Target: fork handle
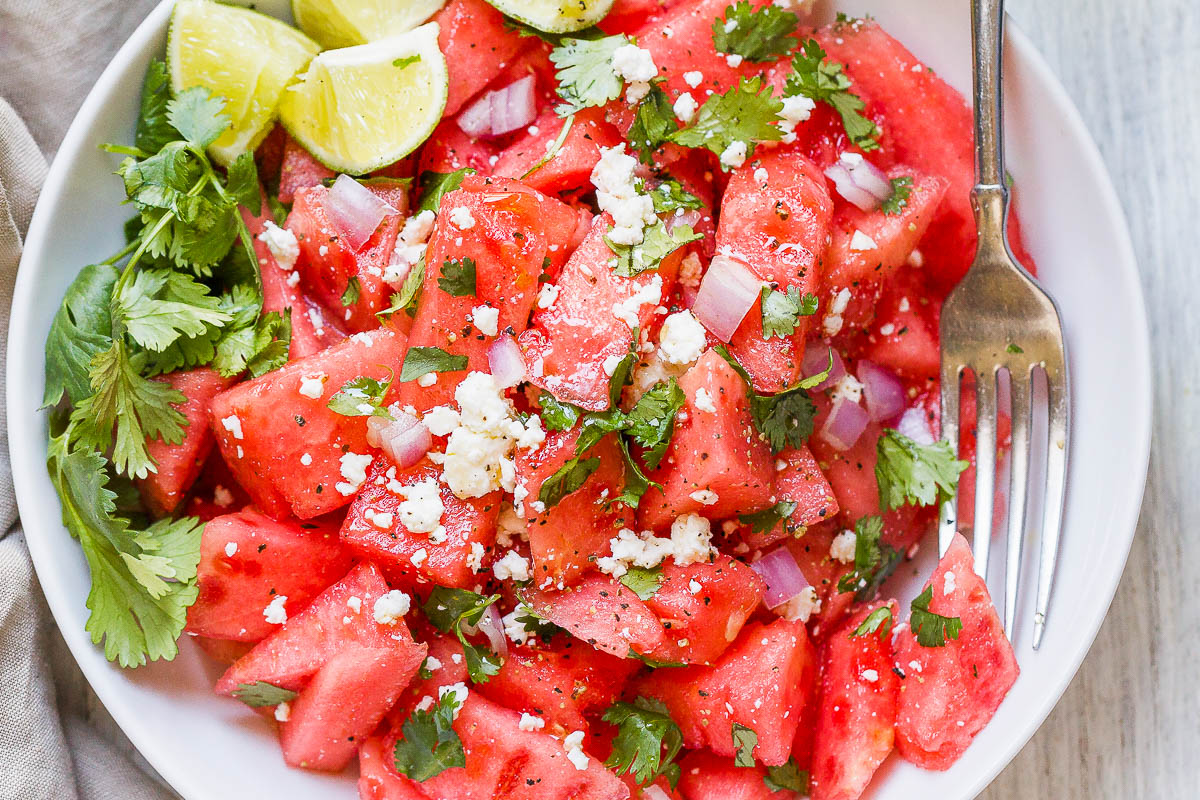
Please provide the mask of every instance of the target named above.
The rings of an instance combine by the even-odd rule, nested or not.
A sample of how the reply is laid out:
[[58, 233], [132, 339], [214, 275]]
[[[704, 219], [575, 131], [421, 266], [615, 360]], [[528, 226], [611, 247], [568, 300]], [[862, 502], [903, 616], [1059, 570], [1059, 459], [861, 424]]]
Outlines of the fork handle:
[[1002, 48], [1004, 32], [1004, 0], [972, 0], [972, 28], [974, 71], [974, 111], [977, 184], [972, 195], [978, 226], [980, 246], [1004, 243], [1004, 218], [1007, 212], [1008, 194], [1005, 178], [1003, 151], [1002, 108]]

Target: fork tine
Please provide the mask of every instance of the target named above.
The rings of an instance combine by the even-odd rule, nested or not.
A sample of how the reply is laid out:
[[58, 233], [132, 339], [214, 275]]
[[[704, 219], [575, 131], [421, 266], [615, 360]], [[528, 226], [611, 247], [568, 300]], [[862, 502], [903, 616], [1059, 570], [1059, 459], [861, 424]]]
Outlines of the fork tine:
[[[940, 421], [942, 438], [950, 443], [957, 455], [959, 448], [959, 438], [958, 434], [960, 395], [961, 391], [960, 382], [961, 368], [957, 366], [949, 366], [943, 356], [940, 387], [941, 412]], [[952, 542], [957, 529], [957, 495], [941, 504], [939, 522], [939, 557], [944, 555]]]
[[1047, 368], [1046, 373], [1049, 419], [1047, 446], [1047, 475], [1038, 583], [1034, 623], [1033, 648], [1038, 650], [1044, 632], [1047, 612], [1054, 579], [1064, 505], [1068, 447], [1069, 411], [1067, 376], [1063, 370]]
[[1024, 373], [1010, 371], [1011, 403], [1010, 497], [1008, 515], [1007, 554], [1005, 576], [1005, 596], [1004, 619], [1005, 630], [1011, 641], [1013, 637], [1024, 535], [1029, 474], [1031, 409], [1030, 400], [1030, 373], [1027, 369]]
[[975, 571], [986, 582], [993, 525], [993, 512], [995, 484], [997, 399], [997, 374], [994, 368], [976, 370], [977, 409], [976, 414], [976, 485], [974, 503], [974, 521], [973, 548]]

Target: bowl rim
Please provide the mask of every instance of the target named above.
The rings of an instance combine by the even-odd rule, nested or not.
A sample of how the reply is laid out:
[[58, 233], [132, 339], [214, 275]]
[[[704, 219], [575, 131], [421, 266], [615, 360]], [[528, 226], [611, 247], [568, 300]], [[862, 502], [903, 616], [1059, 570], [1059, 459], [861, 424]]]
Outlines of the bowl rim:
[[[1148, 319], [1136, 256], [1124, 211], [1101, 154], [1069, 94], [1027, 36], [1010, 18], [1007, 22], [1008, 57], [1015, 57], [1032, 72], [1040, 89], [1050, 95], [1066, 126], [1063, 136], [1078, 144], [1082, 158], [1099, 183], [1098, 212], [1114, 223], [1110, 233], [1117, 247], [1113, 257], [1129, 284], [1120, 288], [1129, 293], [1128, 312], [1134, 339], [1130, 344], [1138, 357], [1128, 384], [1141, 413], [1127, 423], [1135, 447], [1127, 467], [1137, 489], [1117, 513], [1116, 530], [1128, 530], [1119, 561], [1113, 560], [1115, 576], [1102, 610], [1087, 627], [1084, 647], [1078, 648], [1042, 706], [1029, 716], [1026, 723], [990, 761], [990, 766], [966, 784], [964, 797], [976, 796], [1002, 771], [1033, 736], [1060, 700], [1089, 651], [1116, 593], [1136, 531], [1144, 494], [1149, 462], [1153, 414], [1153, 387]], [[70, 166], [91, 143], [85, 139], [112, 95], [121, 91], [120, 75], [166, 33], [174, 0], [160, 0], [122, 45], [100, 75], [75, 116], [51, 164], [32, 217], [13, 293], [6, 367], [6, 386], [13, 387], [17, 364], [27, 347], [37, 278], [26, 264], [38, 260], [37, 254], [52, 234], [53, 210], [70, 186]], [[135, 710], [114, 697], [97, 659], [85, 657], [84, 649], [95, 648], [83, 629], [62, 631], [68, 647], [98, 697], [137, 750], [169, 785], [189, 800], [203, 800], [207, 792], [194, 777], [196, 770], [185, 768], [183, 759], [169, 758], [155, 746], [153, 735]], [[70, 618], [67, 608], [79, 600], [53, 588], [59, 583], [47, 536], [26, 531], [26, 538], [44, 596], [55, 619]], [[15, 468], [17, 463], [38, 468], [44, 464], [45, 448], [40, 427], [31, 444], [24, 428], [10, 438], [15, 493], [19, 508], [33, 508], [34, 500], [31, 471]], [[29, 412], [17, 402], [18, 392], [5, 391], [9, 424]], [[35, 345], [40, 360], [42, 343]]]

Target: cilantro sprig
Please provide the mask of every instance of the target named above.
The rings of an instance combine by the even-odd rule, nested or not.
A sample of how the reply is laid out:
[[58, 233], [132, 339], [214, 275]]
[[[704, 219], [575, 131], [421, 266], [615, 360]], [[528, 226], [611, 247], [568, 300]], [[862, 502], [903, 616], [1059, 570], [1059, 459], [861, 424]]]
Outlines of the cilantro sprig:
[[466, 766], [465, 751], [461, 740], [452, 726], [461, 704], [455, 692], [447, 692], [428, 710], [415, 709], [401, 727], [401, 737], [397, 739], [393, 751], [393, 762], [396, 770], [414, 781], [423, 782], [450, 768]]
[[793, 335], [800, 317], [814, 315], [818, 307], [818, 299], [813, 293], [801, 294], [797, 286], [789, 286], [783, 291], [765, 285], [761, 291], [761, 317], [764, 340], [774, 337], [784, 338]]
[[944, 647], [948, 639], [957, 640], [962, 630], [962, 622], [960, 617], [949, 617], [940, 615], [929, 610], [932, 597], [932, 586], [927, 586], [922, 593], [912, 600], [910, 607], [910, 629], [916, 636], [919, 645], [926, 647]]
[[909, 176], [901, 176], [890, 179], [891, 193], [888, 198], [881, 203], [881, 208], [886, 215], [899, 215], [907, 205], [913, 188], [913, 179]]
[[782, 101], [774, 96], [770, 86], [764, 86], [761, 76], [750, 78], [740, 78], [738, 84], [722, 94], [713, 94], [702, 105], [691, 122], [671, 135], [669, 140], [686, 147], [707, 149], [719, 156], [734, 142], [744, 142], [747, 146], [747, 157], [753, 156], [756, 142], [768, 142], [781, 140], [783, 133], [775, 123], [783, 106]]
[[784, 524], [788, 533], [794, 531], [787, 523], [799, 505], [794, 501], [782, 500], [772, 506], [757, 512], [739, 515], [738, 520], [744, 524], [749, 525], [753, 534], [767, 534], [780, 524]]
[[603, 720], [617, 726], [618, 731], [612, 742], [612, 753], [604, 764], [619, 774], [630, 774], [638, 785], [649, 784], [661, 776], [666, 777], [672, 788], [677, 784], [681, 773], [680, 765], [674, 762], [683, 745], [682, 729], [671, 718], [664, 704], [659, 701], [639, 696], [631, 703], [617, 702], [603, 714]]
[[856, 602], [868, 602], [876, 595], [880, 587], [899, 565], [903, 553], [882, 542], [883, 520], [878, 516], [868, 516], [858, 520], [855, 525], [855, 547], [854, 568], [839, 579], [837, 587], [839, 593], [854, 593]]
[[803, 795], [808, 795], [810, 791], [810, 776], [808, 770], [800, 770], [794, 759], [790, 758], [784, 765], [767, 767], [763, 780], [768, 791], [788, 791]]
[[735, 721], [732, 725], [732, 739], [735, 752], [735, 765], [741, 767], [754, 767], [755, 763], [753, 752], [758, 740], [757, 733], [752, 729]]
[[827, 59], [827, 54], [815, 39], [808, 39], [792, 61], [793, 71], [786, 83], [784, 91], [785, 96], [803, 95], [814, 101], [828, 104], [841, 118], [845, 131], [852, 142], [865, 152], [880, 148], [877, 139], [880, 133], [875, 123], [861, 113], [865, 107], [863, 101], [850, 91], [852, 85], [841, 63]]
[[812, 433], [817, 409], [807, 391], [828, 379], [833, 363], [831, 351], [829, 364], [823, 371], [801, 380], [795, 385], [773, 395], [762, 395], [755, 392], [751, 376], [724, 346], [718, 345], [714, 349], [737, 373], [746, 384], [752, 418], [758, 431], [769, 444], [774, 453], [778, 453], [787, 447], [797, 448], [805, 444]]
[[499, 672], [501, 665], [501, 658], [482, 646], [471, 643], [463, 626], [472, 627], [478, 624], [489, 607], [499, 600], [499, 595], [486, 596], [466, 590], [435, 586], [421, 608], [432, 625], [444, 633], [454, 632], [463, 648], [465, 661], [470, 679], [475, 683], [484, 683]]
[[617, 49], [632, 42], [623, 34], [590, 39], [578, 38], [563, 38], [551, 52], [550, 59], [557, 69], [558, 93], [563, 102], [556, 109], [559, 115], [565, 117], [588, 107], [601, 106], [619, 97], [624, 87], [624, 79], [612, 69], [612, 57]]
[[280, 687], [264, 681], [258, 681], [248, 684], [242, 683], [232, 692], [232, 696], [252, 708], [258, 708], [276, 706], [293, 700], [298, 696], [297, 692]]
[[714, 47], [717, 51], [728, 54], [740, 55], [750, 62], [761, 63], [773, 61], [786, 54], [797, 44], [794, 34], [799, 25], [799, 16], [775, 5], [767, 4], [758, 9], [747, 0], [740, 1], [727, 7], [723, 18], [717, 18], [712, 25]]
[[477, 274], [476, 261], [468, 257], [460, 259], [446, 260], [443, 264], [441, 276], [437, 279], [438, 287], [444, 292], [455, 297], [476, 296]]
[[885, 605], [872, 611], [848, 637], [862, 637], [877, 633], [880, 639], [885, 639], [891, 632], [894, 624], [891, 608]]
[[376, 416], [391, 418], [389, 412], [382, 407], [383, 400], [390, 388], [393, 381], [391, 376], [384, 380], [375, 379], [368, 376], [360, 376], [346, 382], [328, 401], [327, 407], [339, 415], [352, 417], [359, 416]]
[[957, 490], [958, 478], [968, 465], [966, 461], [958, 460], [951, 444], [944, 440], [928, 445], [923, 445], [893, 429], [885, 429], [877, 442], [877, 461], [875, 472], [879, 490], [881, 509], [896, 509], [907, 503], [916, 506], [927, 506], [953, 498]]

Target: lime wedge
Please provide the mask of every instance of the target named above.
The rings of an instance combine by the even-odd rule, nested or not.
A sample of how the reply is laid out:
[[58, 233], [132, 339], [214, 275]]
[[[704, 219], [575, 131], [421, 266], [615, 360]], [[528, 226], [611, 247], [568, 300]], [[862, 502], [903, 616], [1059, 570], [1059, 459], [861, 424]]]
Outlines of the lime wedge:
[[320, 49], [318, 45], [295, 29], [273, 18], [254, 11], [204, 0], [179, 0], [173, 12], [168, 34], [167, 57], [172, 89], [176, 92], [196, 86], [206, 87], [226, 100], [225, 112], [231, 117], [232, 125], [208, 150], [218, 163], [229, 164], [240, 154], [253, 149], [267, 133], [275, 116], [278, 102], [286, 85]]
[[596, 24], [608, 14], [614, 4], [614, 0], [487, 0], [490, 4], [503, 13], [517, 20], [544, 32], [555, 33], [565, 33], [578, 31]]
[[426, 21], [444, 5], [445, 0], [292, 0], [292, 12], [296, 22], [303, 31], [326, 48], [343, 48], [367, 43], [411, 30]]
[[353, 175], [363, 174], [393, 163], [413, 151], [429, 136], [440, 120], [446, 103], [448, 82], [445, 60], [438, 46], [438, 24], [429, 23], [414, 30], [355, 47], [324, 51], [313, 59], [300, 80], [289, 87], [280, 100], [280, 119], [291, 135], [328, 168]]

